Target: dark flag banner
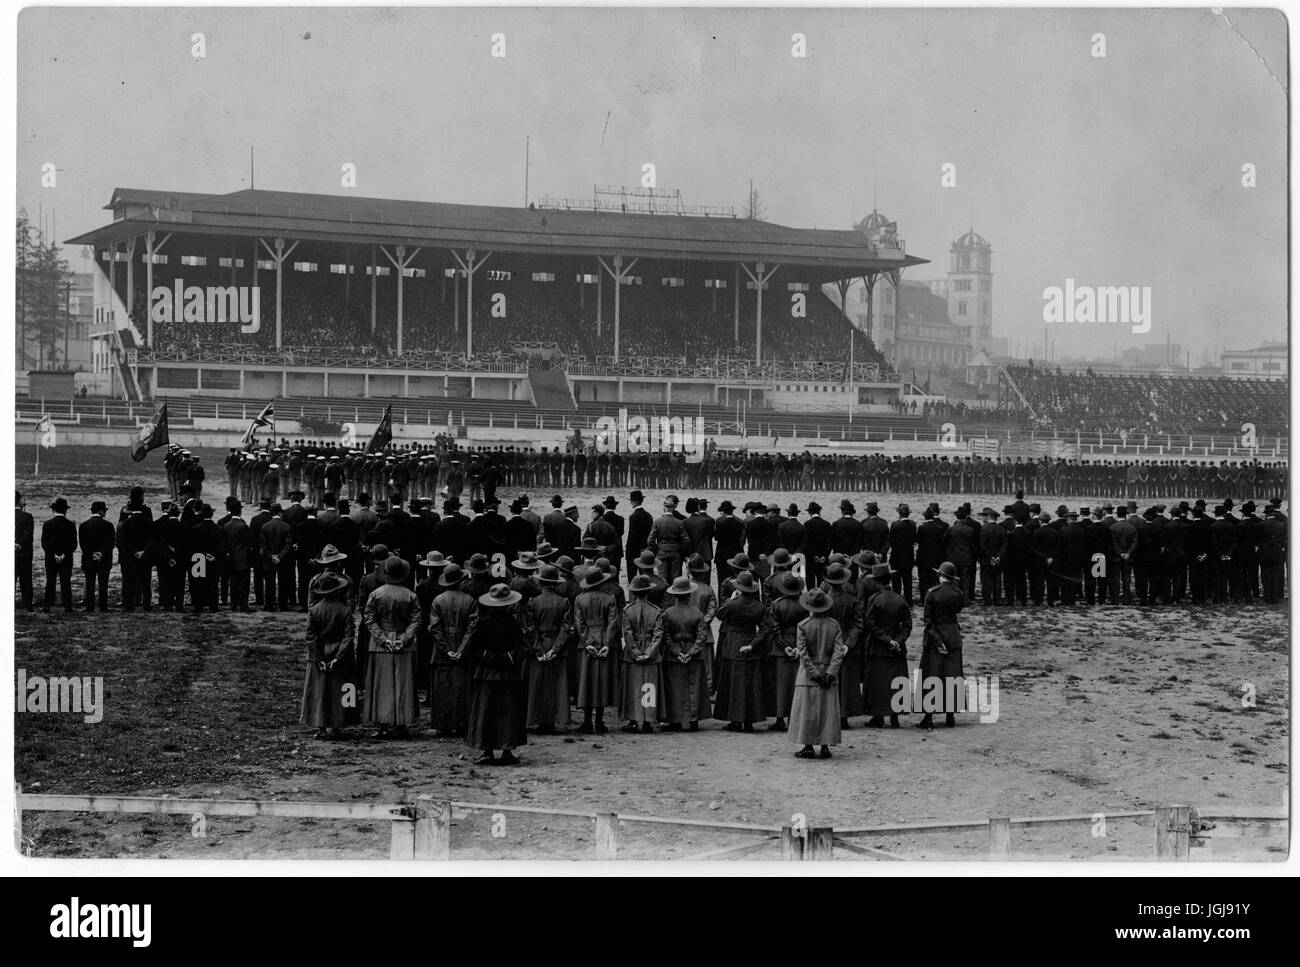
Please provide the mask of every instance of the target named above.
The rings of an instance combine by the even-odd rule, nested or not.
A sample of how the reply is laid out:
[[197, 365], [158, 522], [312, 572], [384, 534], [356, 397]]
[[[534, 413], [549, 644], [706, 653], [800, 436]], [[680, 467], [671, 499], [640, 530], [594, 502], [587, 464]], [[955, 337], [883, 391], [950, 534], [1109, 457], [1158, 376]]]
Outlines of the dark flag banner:
[[254, 440], [257, 429], [261, 427], [272, 426], [274, 419], [273, 401], [270, 401], [252, 421], [241, 441], [242, 447], [248, 447]]
[[132, 447], [132, 459], [137, 462], [142, 461], [150, 451], [160, 447], [166, 446], [169, 442], [167, 403], [163, 402], [151, 420], [140, 429], [137, 438]]
[[367, 448], [367, 453], [375, 453], [383, 450], [392, 439], [391, 404], [389, 404]]

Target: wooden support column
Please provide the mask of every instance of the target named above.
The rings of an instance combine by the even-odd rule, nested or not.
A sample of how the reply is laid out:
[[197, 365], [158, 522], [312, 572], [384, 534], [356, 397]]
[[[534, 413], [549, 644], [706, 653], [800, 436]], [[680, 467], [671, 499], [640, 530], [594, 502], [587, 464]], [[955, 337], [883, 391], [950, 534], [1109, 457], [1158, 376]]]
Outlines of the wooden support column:
[[618, 847], [618, 816], [614, 813], [597, 813], [596, 820], [595, 848], [597, 860], [612, 860], [617, 859]]
[[[154, 344], [151, 300], [153, 285], [153, 274], [154, 256], [159, 253], [171, 236], [170, 232], [159, 241], [154, 230], [150, 229], [145, 234], [146, 270], [146, 289], [145, 300], [146, 328], [146, 345], [152, 348]], [[181, 307], [173, 306], [173, 318], [179, 317]]]
[[733, 286], [733, 292], [734, 296], [733, 305], [733, 345], [739, 345], [740, 297], [740, 265], [738, 262], [735, 267]]
[[1008, 859], [1010, 855], [1011, 831], [1010, 817], [989, 818], [989, 850], [991, 859]]
[[403, 301], [405, 272], [422, 249], [417, 248], [412, 251], [408, 258], [405, 245], [398, 245], [395, 249], [395, 255], [382, 246], [381, 250], [393, 265], [397, 275], [397, 309], [396, 332], [396, 351], [399, 356], [403, 354]]
[[370, 331], [372, 335], [376, 332], [377, 320], [377, 247], [372, 244], [370, 265], [371, 287], [370, 326]]
[[418, 796], [417, 800], [419, 808], [415, 822], [413, 851], [415, 859], [434, 860], [450, 860], [450, 842], [452, 807], [449, 801], [434, 800], [431, 796]]
[[613, 268], [601, 257], [596, 257], [603, 270], [609, 274], [614, 283], [615, 288], [614, 299], [614, 322], [613, 363], [618, 364], [620, 357], [620, 347], [621, 291], [623, 280], [628, 277], [632, 269], [639, 260], [633, 259], [624, 265], [623, 257], [620, 253], [612, 258]]
[[780, 267], [780, 264], [774, 265], [770, 271], [765, 271], [765, 265], [762, 261], [755, 264], [755, 272], [750, 272], [749, 268], [743, 263], [739, 263], [756, 287], [756, 344], [755, 361], [761, 365], [762, 333], [762, 300], [764, 287]]
[[488, 252], [479, 259], [474, 248], [466, 249], [464, 260], [456, 250], [450, 250], [453, 257], [459, 266], [465, 273], [467, 280], [466, 305], [466, 359], [472, 358], [473, 354], [472, 305], [474, 275], [494, 253]]
[[874, 332], [874, 287], [878, 278], [878, 272], [870, 271], [861, 276], [864, 287], [868, 306], [867, 335], [878, 349], [879, 343]]
[[278, 236], [274, 238], [274, 247], [268, 245], [264, 239], [258, 239], [275, 263], [276, 271], [275, 341], [275, 349], [282, 349], [282, 302], [283, 264], [285, 260], [289, 258], [299, 243], [296, 241], [286, 249], [284, 237]]
[[137, 238], [133, 237], [124, 242], [127, 255], [127, 275], [126, 306], [129, 314], [133, 309], [134, 290], [133, 286], [134, 258], [136, 248]]

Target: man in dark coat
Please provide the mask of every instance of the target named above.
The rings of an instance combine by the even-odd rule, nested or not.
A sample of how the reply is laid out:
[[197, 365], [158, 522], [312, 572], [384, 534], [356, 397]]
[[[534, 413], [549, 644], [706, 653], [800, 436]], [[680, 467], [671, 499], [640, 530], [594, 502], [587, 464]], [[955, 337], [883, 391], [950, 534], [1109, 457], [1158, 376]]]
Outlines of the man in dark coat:
[[1049, 565], [1049, 573], [1054, 570], [1059, 577], [1063, 604], [1072, 606], [1078, 602], [1084, 587], [1083, 572], [1089, 562], [1090, 542], [1088, 531], [1081, 524], [1081, 512], [1068, 511], [1066, 525], [1061, 529], [1062, 547], [1061, 557], [1056, 560], [1055, 565]]
[[688, 518], [683, 524], [687, 537], [687, 557], [698, 555], [711, 573], [714, 554], [714, 537], [716, 529], [714, 519], [707, 513], [707, 501], [690, 498], [687, 504]]
[[32, 565], [34, 553], [34, 518], [25, 508], [25, 503], [21, 492], [16, 492], [16, 512], [14, 537], [15, 571], [19, 586], [22, 606], [29, 612], [34, 611], [34, 603], [32, 579]]
[[1262, 539], [1258, 549], [1263, 601], [1266, 605], [1282, 604], [1284, 591], [1284, 566], [1286, 561], [1288, 541], [1287, 524], [1277, 506], [1270, 506], [1266, 509], [1262, 529]]
[[459, 512], [460, 502], [453, 498], [448, 498], [443, 505], [443, 514], [434, 532], [434, 548], [444, 554], [446, 558], [463, 565], [472, 553], [469, 544], [469, 522], [465, 516]]
[[969, 505], [963, 505], [957, 509], [955, 521], [948, 529], [945, 535], [946, 558], [956, 566], [958, 575], [956, 584], [968, 603], [973, 599], [975, 590], [975, 579], [978, 556], [979, 526], [971, 520]]
[[879, 507], [877, 502], [871, 501], [866, 504], [865, 510], [868, 517], [862, 522], [862, 546], [875, 554], [878, 560], [884, 561], [889, 547], [889, 525], [879, 517]]
[[[635, 561], [646, 547], [654, 522], [653, 517], [642, 506], [644, 495], [639, 489], [631, 491], [629, 499], [633, 506], [627, 521], [627, 535], [625, 545], [625, 555], [629, 579], [637, 573]], [[560, 546], [553, 541], [549, 541], [555, 546]]]
[[892, 570], [891, 585], [893, 590], [901, 596], [909, 608], [913, 605], [913, 576], [915, 565], [915, 550], [917, 530], [917, 524], [910, 519], [910, 507], [904, 503], [897, 507], [898, 518], [889, 526], [889, 553], [888, 562]]
[[259, 554], [265, 582], [264, 593], [265, 606], [268, 611], [278, 610], [288, 611], [295, 607], [294, 564], [292, 555], [290, 527], [282, 519], [283, 508], [276, 502], [270, 506], [271, 517], [261, 526], [259, 534]]
[[939, 511], [937, 504], [931, 503], [924, 513], [925, 520], [917, 527], [917, 544], [916, 563], [918, 571], [919, 596], [924, 600], [929, 590], [937, 584], [937, 568], [944, 560], [945, 541], [948, 525], [938, 517]]
[[251, 541], [251, 529], [242, 516], [242, 504], [236, 501], [229, 505], [229, 517], [220, 525], [221, 543], [225, 569], [230, 581], [229, 602], [231, 612], [249, 612], [250, 569], [253, 565], [255, 556]]
[[153, 523], [146, 515], [147, 508], [142, 505], [125, 507], [127, 514], [117, 527], [117, 546], [122, 575], [122, 611], [129, 612], [140, 606], [146, 611], [152, 611], [152, 583], [151, 576], [154, 546]]
[[191, 601], [195, 614], [200, 614], [205, 607], [213, 614], [218, 610], [217, 584], [220, 562], [223, 553], [221, 545], [221, 531], [213, 520], [213, 507], [203, 502], [196, 511], [198, 519], [189, 530], [188, 538], [187, 567], [190, 581]]
[[623, 517], [614, 511], [619, 501], [611, 495], [607, 495], [603, 501], [604, 510], [603, 519], [614, 529], [617, 539], [613, 548], [614, 552], [608, 555], [612, 563], [618, 568], [624, 556], [623, 541], [627, 524]]
[[882, 727], [884, 715], [889, 715], [891, 728], [899, 728], [898, 706], [894, 703], [897, 679], [908, 679], [906, 643], [912, 629], [910, 606], [893, 588], [885, 587], [871, 598], [865, 609], [863, 639], [865, 646], [864, 703], [869, 727]]
[[1214, 509], [1215, 520], [1210, 524], [1210, 538], [1211, 552], [1210, 556], [1211, 596], [1214, 603], [1227, 603], [1230, 586], [1236, 591], [1238, 583], [1233, 580], [1233, 556], [1236, 548], [1237, 526], [1228, 518], [1225, 506], [1217, 505]]
[[[1014, 603], [1023, 607], [1028, 601], [1031, 566], [1038, 556], [1032, 540], [1042, 530], [1052, 530], [1044, 524], [1031, 532], [1025, 524], [1015, 520], [1009, 513], [1005, 520], [1011, 521], [1012, 527], [1007, 531], [998, 524], [999, 528], [1005, 530], [1004, 565], [1005, 598], [1008, 605]], [[1034, 603], [1042, 604], [1041, 593]], [[1053, 536], [1059, 539], [1059, 533], [1052, 531]]]
[[733, 570], [728, 562], [743, 550], [744, 534], [744, 525], [734, 514], [734, 505], [728, 500], [724, 500], [719, 506], [719, 514], [714, 523], [714, 533], [717, 539], [715, 554], [719, 592], [725, 582], [733, 576]]
[[982, 603], [986, 606], [998, 605], [999, 591], [1002, 584], [1003, 567], [1007, 533], [997, 522], [997, 512], [987, 506], [982, 512], [984, 522], [979, 531], [978, 549], [979, 573]]
[[862, 549], [864, 536], [861, 522], [854, 516], [856, 512], [854, 505], [847, 500], [843, 500], [840, 505], [841, 517], [831, 524], [832, 539], [831, 544], [834, 551], [851, 558]]
[[619, 561], [621, 554], [621, 547], [618, 534], [612, 525], [604, 519], [605, 509], [603, 503], [592, 506], [592, 516], [583, 536], [594, 540], [597, 545], [601, 550], [601, 555], [613, 562]]
[[116, 531], [113, 525], [106, 520], [107, 506], [103, 500], [95, 500], [91, 506], [91, 516], [82, 522], [78, 530], [79, 543], [82, 553], [82, 569], [86, 578], [85, 608], [86, 612], [94, 612], [97, 597], [100, 611], [108, 611], [108, 579], [112, 569], [113, 553], [116, 541]]
[[46, 580], [43, 612], [48, 613], [54, 603], [57, 584], [66, 612], [72, 612], [72, 593], [71, 578], [73, 567], [73, 556], [77, 546], [77, 527], [66, 515], [69, 505], [65, 498], [59, 497], [49, 505], [54, 514], [42, 526], [41, 545], [45, 556]]
[[832, 525], [821, 516], [821, 505], [814, 501], [809, 503], [807, 509], [809, 516], [804, 523], [804, 536], [803, 551], [805, 555], [808, 585], [812, 587], [819, 585], [825, 575], [833, 538]]
[[806, 536], [806, 526], [800, 522], [798, 518], [800, 512], [797, 504], [791, 503], [787, 509], [787, 517], [779, 521], [777, 528], [777, 538], [779, 546], [784, 547], [792, 553], [803, 553]]
[[265, 573], [260, 556], [260, 532], [262, 527], [272, 516], [270, 511], [271, 501], [267, 500], [260, 500], [258, 512], [254, 514], [249, 523], [249, 543], [254, 559], [252, 567], [253, 575], [252, 579], [254, 602], [260, 609], [264, 604]]
[[[963, 676], [963, 641], [957, 618], [965, 603], [963, 594], [953, 586], [958, 571], [951, 562], [944, 561], [936, 570], [938, 584], [927, 593], [924, 604], [924, 622], [923, 647], [919, 667], [923, 688], [941, 689], [947, 728], [955, 727], [955, 712], [965, 710], [964, 691], [958, 687]], [[932, 712], [926, 711], [917, 727], [933, 729]]]

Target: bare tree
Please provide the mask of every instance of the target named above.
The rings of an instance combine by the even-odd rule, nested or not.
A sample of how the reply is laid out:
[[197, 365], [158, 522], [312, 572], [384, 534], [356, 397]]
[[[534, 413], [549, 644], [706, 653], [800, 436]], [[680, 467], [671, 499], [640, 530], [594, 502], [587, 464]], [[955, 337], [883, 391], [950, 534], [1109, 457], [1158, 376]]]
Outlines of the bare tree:
[[766, 206], [751, 180], [747, 199], [744, 211], [744, 218], [754, 220], [766, 220]]

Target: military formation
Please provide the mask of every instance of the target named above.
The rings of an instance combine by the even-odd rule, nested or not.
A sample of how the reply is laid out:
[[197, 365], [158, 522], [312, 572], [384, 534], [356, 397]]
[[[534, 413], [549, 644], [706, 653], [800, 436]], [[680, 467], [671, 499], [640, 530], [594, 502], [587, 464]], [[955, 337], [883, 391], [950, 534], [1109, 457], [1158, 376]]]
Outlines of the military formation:
[[[1199, 494], [1212, 501], [1246, 494], [1262, 500], [1287, 495], [1287, 463], [1276, 461], [1179, 458], [1165, 461], [992, 458], [973, 456], [741, 452], [704, 447], [697, 460], [680, 451], [651, 454], [601, 451], [591, 440], [552, 447], [531, 448], [508, 446], [464, 449], [443, 435], [431, 443], [406, 446], [391, 444], [378, 454], [330, 442], [285, 439], [259, 449], [231, 449], [223, 461], [227, 493], [250, 505], [301, 489], [318, 505], [325, 491], [344, 496], [397, 492], [400, 498], [436, 496], [443, 491], [472, 500], [494, 496], [496, 489], [636, 488], [662, 490], [792, 490], [846, 493], [941, 493], [997, 495], [1016, 491], [1130, 499], [1157, 499]], [[197, 457], [173, 444], [165, 460], [173, 501], [183, 482], [200, 489], [207, 473]]]
[[[220, 609], [307, 612], [314, 656], [302, 717], [328, 737], [358, 722], [359, 706], [341, 706], [334, 685], [339, 674], [364, 687], [365, 720], [385, 734], [402, 734], [425, 714], [436, 731], [467, 737], [488, 761], [510, 761], [525, 732], [554, 733], [581, 713], [580, 731], [603, 732], [609, 715], [627, 731], [696, 729], [704, 718], [724, 720], [728, 730], [788, 729], [804, 757], [825, 757], [853, 716], [898, 725], [897, 682], [906, 678], [913, 605], [924, 607], [920, 670], [947, 680], [961, 677], [959, 611], [966, 606], [1281, 605], [1284, 600], [1288, 524], [1281, 498], [1179, 502], [1101, 501], [1077, 508], [1025, 502], [1023, 490], [1000, 509], [960, 503], [948, 521], [935, 501], [915, 521], [906, 502], [884, 514], [875, 499], [861, 513], [846, 495], [830, 515], [819, 505], [721, 501], [713, 512], [707, 498], [668, 496], [653, 515], [640, 488], [629, 492], [625, 516], [613, 494], [581, 508], [557, 492], [541, 514], [522, 492], [504, 510], [495, 490], [511, 473], [494, 474], [494, 451], [466, 454], [449, 447], [365, 456], [355, 477], [349, 454], [288, 449], [284, 497], [260, 496], [248, 510], [239, 495], [225, 496], [222, 516], [204, 499], [202, 463], [178, 447], [166, 459], [177, 499], [164, 501], [156, 517], [137, 487], [112, 521], [102, 500], [79, 525], [68, 519], [68, 502], [57, 497], [39, 535], [45, 566], [44, 608], [109, 610], [108, 578], [116, 561], [121, 570], [121, 610], [214, 612]], [[31, 577], [35, 527], [19, 493], [15, 550], [22, 606], [34, 611]], [[482, 621], [513, 644], [502, 652], [474, 628]], [[373, 485], [386, 496], [341, 497], [335, 489]], [[74, 601], [72, 576], [78, 550], [85, 591]]]

